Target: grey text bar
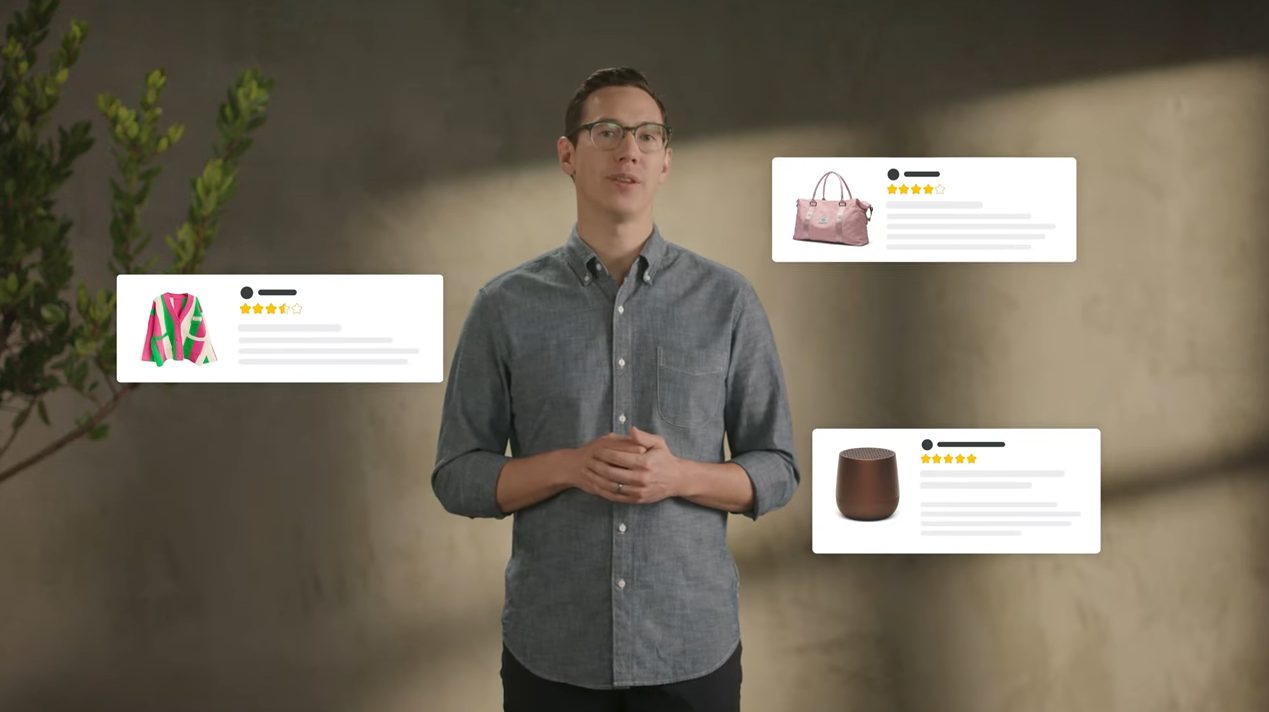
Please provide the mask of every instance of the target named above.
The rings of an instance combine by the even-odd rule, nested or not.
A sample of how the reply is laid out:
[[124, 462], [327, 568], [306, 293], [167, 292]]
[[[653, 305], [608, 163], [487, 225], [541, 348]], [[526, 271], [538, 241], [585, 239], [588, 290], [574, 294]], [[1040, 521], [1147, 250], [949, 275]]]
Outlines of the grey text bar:
[[979, 234], [963, 233], [959, 234], [951, 233], [931, 233], [913, 232], [899, 234], [887, 233], [886, 238], [891, 239], [961, 239], [970, 240], [993, 239], [1030, 239], [1035, 240], [1044, 239], [1045, 233], [1003, 233]]
[[929, 517], [958, 517], [965, 516], [994, 517], [998, 516], [1007, 517], [1076, 517], [1081, 516], [1081, 512], [1073, 511], [1023, 511], [1019, 512], [999, 511], [983, 511], [979, 512], [971, 511], [947, 510], [931, 511], [927, 510], [922, 515]]
[[242, 348], [239, 353], [249, 354], [288, 354], [292, 355], [309, 354], [416, 354], [420, 350], [415, 348]]
[[931, 251], [954, 250], [1030, 250], [1031, 246], [1025, 244], [1015, 245], [917, 245], [901, 244], [903, 245], [887, 245], [887, 249], [892, 250], [920, 250]]
[[890, 214], [889, 218], [906, 220], [909, 219], [1004, 219], [1027, 220], [1031, 218], [1031, 213], [974, 213], [967, 213], [902, 214], [900, 215]]
[[922, 477], [955, 477], [968, 478], [991, 477], [1064, 477], [1064, 471], [1058, 470], [991, 470], [971, 471], [963, 470], [957, 471], [923, 470], [919, 472]]
[[922, 506], [929, 507], [1053, 507], [1057, 506], [1057, 502], [922, 502]]
[[963, 531], [953, 530], [937, 530], [935, 531], [922, 531], [922, 536], [1014, 536], [1021, 535], [1021, 531], [993, 530]]
[[921, 489], [1028, 489], [1032, 487], [1032, 484], [1028, 482], [1007, 482], [995, 483], [973, 482], [921, 482]]
[[240, 359], [239, 363], [245, 365], [290, 366], [329, 365], [403, 365], [408, 364], [408, 359]]
[[890, 201], [886, 203], [886, 208], [899, 209], [906, 209], [910, 208], [927, 209], [933, 208], [946, 209], [969, 209], [982, 208], [984, 204], [980, 201]]
[[341, 325], [336, 324], [238, 324], [238, 331], [243, 332], [336, 332], [341, 330]]
[[937, 224], [905, 223], [895, 221], [887, 221], [887, 227], [891, 229], [980, 229], [1045, 230], [1057, 228], [1055, 224], [1049, 223], [956, 223]]
[[954, 527], [963, 526], [998, 526], [1021, 527], [1063, 527], [1070, 526], [1072, 522], [1066, 521], [1026, 521], [1006, 522], [990, 521], [966, 522], [962, 521], [952, 522], [935, 522], [922, 520], [922, 526], [926, 527], [943, 526], [950, 526]]
[[239, 343], [365, 343], [390, 343], [394, 340], [390, 337], [239, 337]]

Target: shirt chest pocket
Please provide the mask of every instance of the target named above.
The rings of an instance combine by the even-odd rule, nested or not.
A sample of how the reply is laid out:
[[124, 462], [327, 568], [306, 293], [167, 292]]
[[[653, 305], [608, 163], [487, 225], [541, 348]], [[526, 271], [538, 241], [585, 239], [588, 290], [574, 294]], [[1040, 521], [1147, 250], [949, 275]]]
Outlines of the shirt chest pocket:
[[726, 382], [729, 354], [723, 351], [707, 349], [687, 349], [659, 346], [657, 350], [657, 406], [660, 417], [670, 425], [686, 428], [706, 426], [720, 418], [724, 410], [726, 391]]

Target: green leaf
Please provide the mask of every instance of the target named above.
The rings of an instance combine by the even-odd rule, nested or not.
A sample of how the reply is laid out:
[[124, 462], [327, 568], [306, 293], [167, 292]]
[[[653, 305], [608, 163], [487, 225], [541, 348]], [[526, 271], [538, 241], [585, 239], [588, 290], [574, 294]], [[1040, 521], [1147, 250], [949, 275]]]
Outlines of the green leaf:
[[10, 293], [16, 293], [19, 287], [19, 278], [17, 272], [11, 272], [7, 277], [5, 285]]
[[60, 305], [49, 303], [41, 306], [40, 313], [44, 321], [52, 325], [61, 323], [66, 317], [65, 311]]
[[38, 416], [45, 425], [51, 425], [50, 418], [49, 418], [45, 402], [41, 399], [37, 405]]
[[100, 441], [106, 438], [109, 432], [109, 423], [101, 423], [88, 432], [87, 436], [90, 441]]

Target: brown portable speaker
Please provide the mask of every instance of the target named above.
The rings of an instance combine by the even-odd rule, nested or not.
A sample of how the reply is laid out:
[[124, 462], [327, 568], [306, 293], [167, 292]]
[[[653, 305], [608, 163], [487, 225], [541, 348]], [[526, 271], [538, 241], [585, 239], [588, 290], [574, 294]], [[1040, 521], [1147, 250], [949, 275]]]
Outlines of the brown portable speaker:
[[899, 504], [898, 472], [895, 452], [887, 449], [872, 447], [861, 447], [841, 451], [839, 455], [836, 495], [838, 508], [842, 515], [853, 520], [870, 521], [883, 520], [894, 514]]

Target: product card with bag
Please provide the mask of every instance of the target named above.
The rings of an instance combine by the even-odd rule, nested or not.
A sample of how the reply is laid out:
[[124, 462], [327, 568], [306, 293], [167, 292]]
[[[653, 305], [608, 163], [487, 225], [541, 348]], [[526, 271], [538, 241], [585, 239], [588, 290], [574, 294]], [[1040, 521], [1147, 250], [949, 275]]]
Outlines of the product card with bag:
[[1076, 161], [1067, 157], [839, 158], [777, 158], [772, 161], [772, 260], [778, 262], [1074, 262], [1076, 257]]

